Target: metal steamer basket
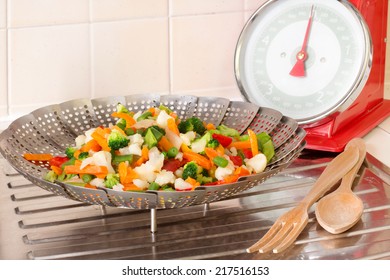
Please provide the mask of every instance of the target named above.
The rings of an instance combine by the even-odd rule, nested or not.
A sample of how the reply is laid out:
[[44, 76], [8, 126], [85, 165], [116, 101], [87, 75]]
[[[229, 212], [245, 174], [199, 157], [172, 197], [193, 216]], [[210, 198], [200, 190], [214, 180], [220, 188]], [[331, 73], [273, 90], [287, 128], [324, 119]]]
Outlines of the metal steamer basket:
[[[12, 122], [8, 128], [0, 134], [0, 152], [17, 171], [34, 184], [54, 194], [78, 201], [96, 205], [134, 209], [151, 209], [151, 232], [157, 231], [156, 210], [161, 209], [178, 208], [201, 204], [207, 205], [212, 202], [221, 200], [254, 187], [288, 167], [291, 162], [298, 157], [305, 146], [305, 131], [299, 127], [296, 121], [273, 109], [260, 107], [252, 103], [230, 100], [218, 97], [197, 97], [193, 96], [151, 95], [140, 95], [119, 96], [95, 99], [79, 99], [41, 108]], [[213, 186], [201, 186], [192, 191], [178, 191], [174, 192], [160, 191], [132, 192], [116, 191], [104, 188], [90, 189], [59, 182], [52, 183], [42, 179], [49, 167], [47, 162], [30, 162], [23, 158], [23, 153], [50, 153], [54, 155], [63, 155], [66, 147], [74, 145], [74, 139], [88, 129], [102, 125], [107, 126], [117, 121], [110, 116], [116, 109], [118, 101], [134, 112], [145, 110], [150, 107], [157, 107], [161, 104], [165, 105], [177, 114], [180, 119], [196, 116], [208, 123], [216, 125], [223, 124], [236, 129], [241, 133], [245, 133], [248, 127], [257, 133], [265, 131], [271, 135], [275, 146], [275, 155], [268, 165], [264, 172], [240, 178], [236, 183]]]

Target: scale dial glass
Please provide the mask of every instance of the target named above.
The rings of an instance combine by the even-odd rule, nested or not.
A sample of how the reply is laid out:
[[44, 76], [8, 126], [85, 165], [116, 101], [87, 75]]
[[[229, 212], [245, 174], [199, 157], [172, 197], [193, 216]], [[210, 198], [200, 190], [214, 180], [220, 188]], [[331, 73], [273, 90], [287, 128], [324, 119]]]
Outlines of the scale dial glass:
[[[274, 108], [280, 111], [285, 115], [296, 119], [300, 124], [305, 124], [317, 122], [337, 110], [344, 104], [349, 102], [358, 96], [368, 77], [372, 58], [372, 45], [369, 31], [363, 19], [357, 10], [348, 1], [328, 0], [273, 0], [266, 3], [257, 10], [246, 25], [241, 35], [237, 46], [235, 60], [235, 69], [237, 81], [241, 91], [246, 99], [261, 106]], [[299, 64], [298, 59], [304, 66], [303, 73], [296, 75], [292, 74], [294, 65]], [[301, 51], [305, 51], [306, 57], [298, 56]]]

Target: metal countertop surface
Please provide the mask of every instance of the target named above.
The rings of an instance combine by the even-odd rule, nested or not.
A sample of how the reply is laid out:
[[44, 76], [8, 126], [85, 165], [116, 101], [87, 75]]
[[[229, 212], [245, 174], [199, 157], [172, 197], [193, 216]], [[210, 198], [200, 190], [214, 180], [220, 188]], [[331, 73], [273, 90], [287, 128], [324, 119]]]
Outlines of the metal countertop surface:
[[368, 154], [365, 164], [355, 182], [354, 192], [363, 199], [365, 208], [362, 218], [351, 230], [338, 235], [333, 235], [322, 229], [315, 219], [314, 212], [314, 205], [309, 214], [309, 223], [293, 246], [281, 254], [249, 254], [244, 250], [262, 237], [279, 216], [297, 204], [306, 194], [334, 154], [317, 152], [304, 151], [302, 155], [285, 171], [250, 190], [225, 200], [209, 204], [178, 209], [157, 210], [158, 231], [154, 234], [150, 234], [150, 210], [131, 210], [90, 205], [66, 199], [52, 194], [32, 184], [14, 171], [4, 159], [0, 157], [0, 200], [0, 259], [140, 259], [299, 259], [303, 260], [326, 259], [390, 259], [390, 169]]

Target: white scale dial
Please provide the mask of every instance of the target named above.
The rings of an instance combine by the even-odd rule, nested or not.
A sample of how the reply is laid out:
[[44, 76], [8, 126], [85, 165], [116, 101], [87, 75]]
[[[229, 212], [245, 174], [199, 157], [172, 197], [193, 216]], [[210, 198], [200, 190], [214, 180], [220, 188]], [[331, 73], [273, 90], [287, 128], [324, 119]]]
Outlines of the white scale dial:
[[[366, 81], [370, 68], [372, 53], [370, 37], [368, 30], [359, 14], [348, 2], [333, 0], [276, 0], [268, 2], [257, 11], [248, 22], [241, 36], [237, 47], [235, 64], [237, 80], [244, 95], [248, 100], [261, 106], [274, 108], [280, 111], [285, 115], [295, 118], [302, 124], [315, 122], [335, 111], [355, 93]], [[297, 63], [304, 68], [292, 70]]]

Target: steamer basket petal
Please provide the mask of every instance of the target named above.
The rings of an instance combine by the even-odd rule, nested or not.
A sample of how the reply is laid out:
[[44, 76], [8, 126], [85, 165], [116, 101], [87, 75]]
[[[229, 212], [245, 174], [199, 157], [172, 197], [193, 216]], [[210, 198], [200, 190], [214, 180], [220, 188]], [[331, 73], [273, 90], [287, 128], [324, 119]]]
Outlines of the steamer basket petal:
[[[60, 196], [77, 201], [106, 206], [133, 209], [156, 209], [177, 208], [217, 201], [247, 190], [263, 182], [288, 167], [290, 163], [296, 159], [305, 146], [305, 131], [299, 127], [296, 121], [270, 108], [264, 108], [248, 102], [234, 101], [219, 97], [208, 97], [160, 95], [147, 94], [142, 95], [117, 96], [90, 100], [86, 99], [71, 100], [60, 104], [47, 106], [36, 110], [14, 121], [0, 136], [0, 152], [16, 170], [31, 182], [48, 191]], [[43, 180], [44, 175], [48, 170], [47, 162], [28, 162], [23, 157], [23, 153], [50, 153], [56, 155], [62, 155], [66, 147], [74, 144], [74, 138], [88, 129], [102, 125], [106, 126], [116, 121], [111, 116], [119, 101], [132, 111], [138, 111], [162, 104], [174, 111], [181, 119], [196, 116], [205, 121], [216, 125], [223, 124], [236, 129], [243, 134], [249, 128], [256, 132], [265, 131], [272, 136], [275, 146], [275, 155], [264, 172], [240, 178], [236, 183], [217, 186], [199, 187], [193, 191], [178, 192], [149, 191], [145, 192], [124, 192], [107, 189], [89, 189], [59, 182], [53, 183]]]

